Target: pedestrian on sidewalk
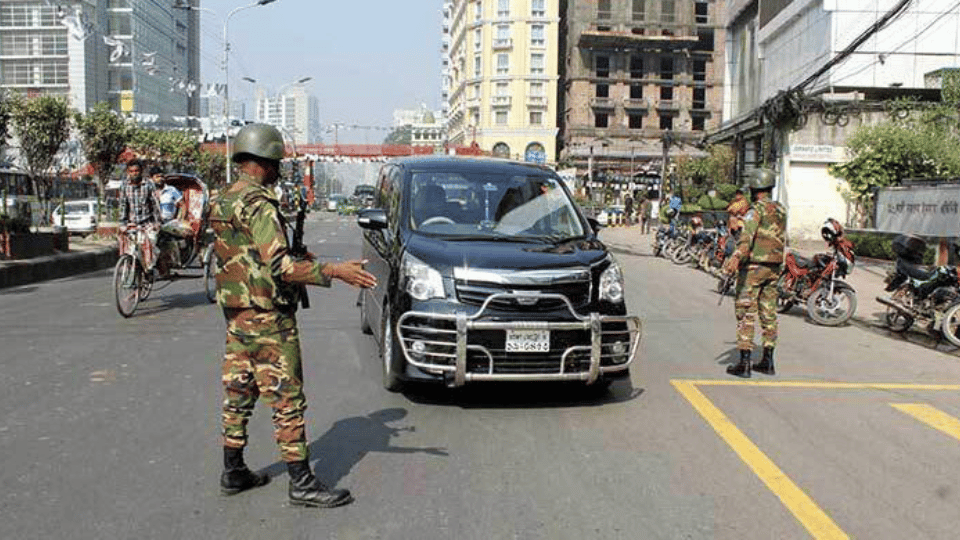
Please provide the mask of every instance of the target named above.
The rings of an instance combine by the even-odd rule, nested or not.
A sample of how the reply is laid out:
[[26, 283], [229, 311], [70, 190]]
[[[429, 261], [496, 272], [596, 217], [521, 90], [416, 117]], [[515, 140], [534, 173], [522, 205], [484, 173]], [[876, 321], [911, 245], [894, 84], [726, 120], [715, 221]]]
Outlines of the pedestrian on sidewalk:
[[640, 205], [639, 214], [641, 222], [641, 234], [645, 235], [649, 234], [650, 226], [650, 221], [652, 217], [652, 204], [649, 198], [644, 197]]
[[[773, 355], [778, 336], [777, 305], [777, 281], [783, 266], [785, 243], [785, 210], [781, 204], [772, 200], [771, 195], [776, 179], [775, 173], [766, 167], [753, 170], [748, 183], [754, 203], [744, 218], [744, 225], [734, 253], [724, 264], [723, 270], [725, 275], [738, 274], [736, 292], [737, 346], [740, 355], [739, 362], [727, 367], [726, 373], [741, 377], [751, 377], [751, 369], [770, 375], [775, 374]], [[760, 363], [751, 366], [751, 358], [755, 328], [757, 318], [761, 325], [763, 354]]]
[[634, 208], [634, 201], [630, 194], [627, 194], [625, 198], [624, 208], [625, 216], [625, 226], [632, 226], [632, 219]]
[[318, 480], [310, 470], [304, 416], [306, 406], [296, 310], [301, 297], [301, 286], [309, 284], [329, 287], [333, 278], [364, 289], [376, 285], [375, 277], [364, 270], [361, 261], [318, 263], [311, 255], [299, 260], [290, 254], [286, 221], [282, 217], [273, 187], [279, 178], [280, 161], [284, 155], [284, 140], [276, 128], [262, 124], [251, 124], [242, 128], [235, 139], [232, 158], [240, 170], [239, 179], [222, 193], [212, 206], [210, 220], [216, 235], [214, 247], [218, 259], [217, 298], [227, 320], [226, 349], [222, 365], [222, 381], [225, 393], [222, 416], [224, 468], [220, 481], [222, 494], [231, 495], [266, 484], [269, 480], [268, 475], [250, 472], [243, 459], [243, 450], [247, 443], [247, 423], [259, 397], [272, 407], [275, 437], [290, 477], [288, 494], [291, 504], [325, 508], [345, 505], [353, 500], [350, 492], [343, 489], [330, 489]]

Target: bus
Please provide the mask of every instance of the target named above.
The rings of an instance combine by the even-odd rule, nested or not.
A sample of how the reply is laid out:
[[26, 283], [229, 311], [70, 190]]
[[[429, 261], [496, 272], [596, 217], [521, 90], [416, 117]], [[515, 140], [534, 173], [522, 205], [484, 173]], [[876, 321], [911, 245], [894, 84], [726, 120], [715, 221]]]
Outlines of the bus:
[[[29, 218], [31, 226], [43, 225], [42, 220], [43, 213], [40, 201], [35, 192], [33, 183], [27, 173], [17, 169], [0, 167], [0, 197], [2, 204], [0, 215], [6, 215], [12, 218]], [[97, 197], [98, 191], [95, 182], [88, 180], [77, 180], [66, 177], [56, 177], [51, 180], [49, 196], [51, 201], [55, 204], [62, 200], [79, 200]]]

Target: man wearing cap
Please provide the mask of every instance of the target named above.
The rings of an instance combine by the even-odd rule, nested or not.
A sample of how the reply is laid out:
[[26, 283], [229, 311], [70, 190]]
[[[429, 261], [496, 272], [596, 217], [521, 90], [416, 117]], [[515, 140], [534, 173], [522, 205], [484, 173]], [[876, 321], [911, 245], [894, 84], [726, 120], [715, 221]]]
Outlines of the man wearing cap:
[[347, 504], [353, 500], [348, 490], [326, 488], [310, 470], [304, 419], [305, 399], [296, 313], [301, 285], [309, 284], [329, 287], [333, 278], [359, 288], [374, 287], [376, 279], [362, 268], [362, 260], [337, 263], [318, 263], [311, 257], [301, 261], [290, 255], [285, 221], [279, 211], [279, 203], [272, 189], [279, 177], [280, 160], [284, 157], [284, 144], [280, 132], [272, 126], [252, 123], [242, 128], [235, 139], [232, 159], [240, 171], [238, 181], [226, 188], [212, 206], [210, 220], [216, 235], [214, 247], [217, 257], [217, 297], [227, 319], [226, 350], [222, 367], [222, 381], [225, 393], [222, 417], [224, 468], [220, 481], [222, 494], [230, 495], [265, 484], [270, 478], [265, 474], [251, 472], [244, 463], [243, 450], [247, 442], [247, 424], [257, 399], [261, 398], [272, 407], [275, 437], [290, 477], [288, 492], [290, 502], [295, 505], [327, 508]]
[[[786, 215], [784, 207], [772, 199], [771, 194], [776, 181], [776, 175], [771, 169], [760, 168], [752, 171], [748, 183], [753, 202], [750, 209], [743, 218], [744, 224], [735, 250], [722, 269], [727, 276], [738, 272], [736, 293], [737, 345], [740, 356], [738, 363], [728, 366], [727, 373], [738, 377], [751, 377], [751, 368], [769, 375], [775, 374], [773, 354], [778, 334], [777, 311], [777, 284], [784, 258]], [[762, 358], [759, 363], [751, 365], [755, 323], [759, 319], [762, 335]]]

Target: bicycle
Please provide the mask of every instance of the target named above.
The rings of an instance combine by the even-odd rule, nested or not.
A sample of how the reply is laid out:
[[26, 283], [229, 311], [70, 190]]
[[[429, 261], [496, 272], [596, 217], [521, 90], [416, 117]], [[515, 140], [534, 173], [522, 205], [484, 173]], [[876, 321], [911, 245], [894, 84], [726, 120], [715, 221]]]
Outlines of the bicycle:
[[118, 241], [119, 257], [114, 269], [113, 281], [117, 311], [124, 317], [128, 318], [132, 316], [140, 302], [146, 299], [152, 291], [155, 281], [153, 267], [146, 263], [145, 253], [152, 253], [153, 247], [150, 242], [145, 229], [139, 226], [128, 226], [118, 234]]

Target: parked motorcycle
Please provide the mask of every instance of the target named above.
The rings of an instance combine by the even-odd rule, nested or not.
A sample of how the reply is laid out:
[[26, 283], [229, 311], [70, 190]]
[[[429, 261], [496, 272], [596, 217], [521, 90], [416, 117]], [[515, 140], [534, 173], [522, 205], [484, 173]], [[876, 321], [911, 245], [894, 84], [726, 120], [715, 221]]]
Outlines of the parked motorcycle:
[[845, 238], [842, 226], [836, 220], [829, 218], [821, 228], [821, 235], [833, 252], [817, 254], [810, 259], [798, 255], [792, 252], [786, 253], [784, 266], [777, 284], [778, 292], [778, 312], [785, 313], [797, 304], [804, 304], [811, 319], [824, 326], [835, 326], [845, 323], [854, 315], [857, 305], [856, 290], [842, 279], [852, 270], [855, 263], [855, 255], [852, 242]]
[[929, 269], [921, 263], [927, 244], [922, 238], [912, 235], [901, 235], [894, 238], [892, 246], [897, 258], [894, 269], [887, 274], [885, 290], [892, 293], [890, 297], [877, 297], [877, 301], [888, 307], [885, 318], [888, 328], [895, 332], [903, 332], [915, 325], [932, 334], [939, 332], [951, 342], [960, 346], [960, 338], [957, 334], [960, 320], [960, 276], [955, 266], [937, 266]]

